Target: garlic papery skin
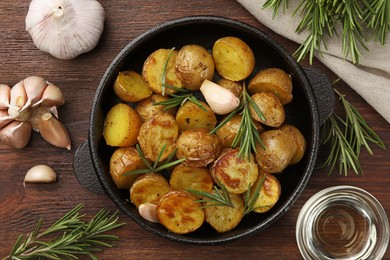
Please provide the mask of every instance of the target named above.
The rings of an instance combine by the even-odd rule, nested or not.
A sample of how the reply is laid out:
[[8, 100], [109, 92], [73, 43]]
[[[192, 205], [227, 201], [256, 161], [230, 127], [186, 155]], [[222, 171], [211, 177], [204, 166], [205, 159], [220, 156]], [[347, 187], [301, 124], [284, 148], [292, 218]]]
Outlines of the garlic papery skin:
[[21, 116], [21, 108], [26, 104], [27, 100], [27, 96], [26, 92], [24, 88], [23, 81], [20, 81], [15, 85], [11, 88], [10, 95], [10, 105], [8, 109], [8, 113], [10, 116], [15, 118], [20, 121], [25, 121], [25, 116], [22, 114]]
[[11, 87], [8, 87], [10, 86], [4, 84], [0, 84], [0, 110], [3, 109], [8, 109], [10, 105], [10, 97]]
[[37, 165], [35, 166], [34, 166], [30, 169], [27, 172], [24, 179], [24, 187], [26, 182], [39, 183], [46, 183], [55, 182], [57, 179], [57, 175], [55, 171], [50, 167], [46, 165]]
[[12, 121], [12, 122], [8, 124], [0, 130], [0, 144], [3, 144], [8, 146], [8, 147], [20, 149], [26, 146], [30, 140], [32, 127], [30, 122], [24, 122]]
[[11, 122], [13, 121], [13, 117], [9, 116], [7, 111], [5, 110], [0, 110], [0, 129], [1, 129], [7, 125]]
[[55, 117], [50, 113], [46, 113], [41, 116], [41, 119], [38, 127], [41, 135], [45, 140], [56, 147], [65, 148], [69, 150], [71, 149], [71, 143], [69, 135], [64, 125]]
[[21, 110], [22, 110], [31, 106], [40, 100], [44, 91], [45, 91], [47, 85], [48, 85], [46, 81], [41, 77], [37, 76], [29, 76], [23, 80], [23, 85], [26, 92], [27, 97], [27, 101]]
[[230, 91], [213, 82], [206, 79], [202, 84], [200, 90], [207, 102], [210, 107], [216, 114], [223, 115], [227, 114], [231, 112], [240, 105], [240, 100]]
[[60, 88], [55, 85], [51, 83], [48, 83], [48, 84], [42, 95], [41, 100], [37, 102], [33, 105], [34, 107], [39, 105], [44, 106], [48, 106], [53, 107], [60, 106], [64, 105], [65, 101], [64, 97]]
[[87, 52], [93, 49], [97, 44], [103, 31], [105, 15], [102, 5], [97, 0], [32, 0], [25, 20], [26, 25], [26, 29], [32, 37], [33, 41], [37, 48], [52, 55], [57, 58], [65, 60], [72, 59], [83, 53]]

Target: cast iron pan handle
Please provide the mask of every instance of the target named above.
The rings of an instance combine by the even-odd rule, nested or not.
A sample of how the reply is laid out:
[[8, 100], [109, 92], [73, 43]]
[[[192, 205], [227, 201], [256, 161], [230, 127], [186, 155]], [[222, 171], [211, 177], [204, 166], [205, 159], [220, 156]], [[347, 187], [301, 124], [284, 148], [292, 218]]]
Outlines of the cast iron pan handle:
[[336, 99], [333, 87], [330, 81], [323, 73], [316, 69], [310, 68], [304, 68], [305, 73], [312, 87], [315, 98], [317, 105], [318, 110], [319, 114], [320, 124], [321, 126], [325, 121], [332, 113], [335, 106]]
[[[317, 107], [319, 112], [320, 124], [323, 124], [324, 122], [331, 114], [335, 105], [335, 97], [332, 85], [328, 78], [318, 70], [309, 68], [305, 68], [304, 70], [312, 87], [317, 104]], [[80, 146], [77, 150], [74, 157], [74, 171], [77, 178], [81, 185], [96, 194], [106, 194], [95, 172], [95, 170], [92, 161], [88, 138]]]

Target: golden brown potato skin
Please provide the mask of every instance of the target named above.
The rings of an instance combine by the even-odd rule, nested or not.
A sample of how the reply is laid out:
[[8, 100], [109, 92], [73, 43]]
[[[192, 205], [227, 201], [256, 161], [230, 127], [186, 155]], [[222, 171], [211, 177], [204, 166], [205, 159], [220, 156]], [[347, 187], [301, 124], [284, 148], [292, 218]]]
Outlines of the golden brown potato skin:
[[162, 105], [155, 105], [153, 104], [169, 100], [170, 98], [166, 96], [162, 96], [158, 94], [152, 94], [151, 96], [138, 102], [136, 109], [137, 113], [141, 116], [142, 121], [146, 121], [151, 118], [159, 114], [163, 113], [167, 113], [173, 115], [175, 115], [177, 109], [175, 108], [163, 109], [166, 107]]
[[137, 136], [138, 136], [141, 124], [141, 119], [134, 109], [126, 104], [120, 103], [110, 109], [106, 116], [104, 123], [103, 131], [103, 135], [107, 144], [107, 145], [120, 147], [131, 146], [135, 145], [137, 142]]
[[214, 73], [214, 61], [210, 53], [202, 46], [194, 44], [190, 44], [182, 47], [179, 51], [176, 57], [175, 67], [177, 76], [181, 79], [184, 87], [190, 90], [194, 91], [199, 90], [201, 85], [205, 79], [212, 80]]
[[188, 101], [178, 108], [175, 119], [181, 132], [186, 130], [193, 129], [202, 128], [206, 129], [210, 131], [216, 127], [217, 121], [215, 113], [213, 111], [204, 101], [199, 101], [206, 110], [206, 111], [202, 110], [199, 106], [192, 102]]
[[165, 145], [165, 148], [160, 160], [161, 161], [165, 160], [176, 148], [176, 141], [178, 137], [179, 133], [178, 127], [175, 120], [173, 116], [167, 113], [162, 113], [152, 118], [145, 122], [141, 125], [138, 137], [138, 141], [142, 151], [147, 159], [152, 161], [152, 162], [156, 161], [159, 154]]
[[227, 79], [221, 78], [221, 79], [217, 81], [217, 84], [227, 89], [232, 92], [235, 96], [239, 97], [241, 94], [243, 89], [243, 85], [239, 82], [233, 81]]
[[239, 149], [228, 149], [223, 151], [216, 161], [213, 164], [210, 172], [213, 178], [216, 183], [220, 183], [225, 186], [228, 192], [234, 194], [241, 194], [248, 190], [248, 188], [252, 186], [256, 180], [258, 176], [258, 167], [252, 154], [250, 155], [250, 159], [242, 158], [238, 157]]
[[213, 46], [212, 53], [214, 60], [216, 69], [220, 76], [226, 79], [233, 81], [240, 81], [248, 77], [252, 72], [255, 66], [255, 58], [252, 49], [243, 41], [237, 37], [227, 36], [219, 39], [215, 42]]
[[204, 220], [204, 212], [202, 208], [200, 203], [196, 202], [196, 198], [191, 194], [185, 191], [170, 191], [169, 193], [165, 194], [157, 205], [156, 211], [159, 222], [169, 230], [174, 233], [179, 234], [186, 234], [192, 232], [196, 230], [203, 224]]
[[136, 72], [131, 70], [125, 71], [120, 71], [114, 83], [114, 91], [117, 95], [120, 98], [124, 101], [129, 102], [137, 102], [148, 97], [152, 95], [152, 91], [149, 89], [148, 85], [140, 74]]
[[254, 102], [258, 107], [261, 111], [265, 118], [264, 122], [260, 117], [259, 117], [251, 105], [250, 108], [250, 112], [253, 119], [268, 126], [273, 127], [278, 127], [284, 123], [285, 117], [285, 113], [284, 108], [278, 97], [274, 93], [270, 92], [261, 92], [253, 95], [251, 97]]
[[252, 199], [255, 194], [257, 188], [261, 183], [264, 177], [265, 178], [262, 186], [259, 192], [259, 195], [254, 205], [254, 210], [252, 211], [259, 213], [263, 213], [268, 211], [276, 204], [280, 197], [281, 193], [281, 186], [279, 180], [273, 175], [261, 169], [258, 179], [252, 187], [250, 193], [250, 199]]
[[292, 140], [296, 143], [297, 147], [297, 149], [292, 159], [291, 160], [290, 165], [292, 165], [298, 163], [303, 157], [305, 153], [306, 149], [306, 141], [302, 133], [294, 126], [288, 124], [285, 124], [279, 128], [288, 135], [289, 135]]
[[[152, 91], [158, 94], [163, 94], [162, 77], [164, 69], [165, 64], [171, 52], [169, 60], [166, 67], [166, 72], [165, 83], [174, 86], [178, 88], [183, 88], [182, 83], [180, 79], [176, 74], [175, 66], [175, 62], [178, 51], [169, 49], [158, 49], [149, 55], [145, 61], [143, 67], [142, 71], [142, 75], [149, 87]], [[165, 88], [165, 93], [175, 93], [175, 90], [169, 88]]]
[[248, 86], [248, 90], [250, 94], [254, 94], [260, 92], [272, 92], [276, 94], [280, 100], [283, 105], [285, 105], [291, 102], [293, 98], [292, 91], [292, 81], [290, 75], [284, 71], [278, 68], [268, 68], [258, 72], [251, 80]]
[[[205, 221], [211, 225], [218, 233], [223, 233], [233, 229], [237, 226], [243, 217], [244, 211], [244, 201], [242, 196], [234, 194], [229, 194], [234, 207], [222, 206], [207, 206], [210, 202], [206, 203], [204, 208], [205, 216]], [[215, 194], [215, 191], [211, 192]]]
[[[242, 115], [238, 114], [234, 116], [227, 122], [227, 123], [216, 131], [216, 135], [221, 139], [222, 145], [223, 148], [227, 148], [232, 147], [232, 145], [233, 141], [237, 134], [238, 133], [242, 118]], [[264, 129], [259, 122], [255, 121], [254, 121], [259, 133], [263, 133]]]
[[142, 204], [148, 203], [157, 204], [163, 195], [169, 192], [170, 189], [168, 181], [161, 175], [157, 173], [147, 173], [139, 176], [130, 189], [130, 201], [138, 208]]
[[170, 186], [172, 190], [185, 190], [190, 189], [209, 192], [212, 190], [214, 184], [208, 168], [204, 167], [190, 167], [180, 164], [174, 168], [172, 172], [169, 180]]
[[112, 155], [110, 159], [109, 169], [112, 178], [117, 187], [121, 189], [129, 189], [136, 179], [138, 178], [139, 174], [131, 174], [124, 176], [124, 173], [135, 170], [145, 168], [145, 166], [137, 151], [134, 147], [121, 147], [116, 149]]
[[184, 165], [192, 167], [205, 167], [216, 159], [220, 152], [221, 148], [221, 143], [218, 137], [213, 134], [209, 134], [206, 129], [191, 129], [183, 132], [179, 137], [177, 141], [177, 149], [176, 156], [180, 159], [184, 158], [186, 159], [183, 163]]

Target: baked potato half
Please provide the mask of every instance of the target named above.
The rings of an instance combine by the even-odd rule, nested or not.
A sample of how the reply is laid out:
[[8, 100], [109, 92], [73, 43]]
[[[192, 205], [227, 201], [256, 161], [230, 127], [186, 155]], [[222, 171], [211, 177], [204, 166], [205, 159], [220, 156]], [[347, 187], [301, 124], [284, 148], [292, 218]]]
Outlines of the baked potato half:
[[278, 97], [274, 93], [270, 92], [262, 92], [252, 95], [251, 97], [254, 102], [260, 110], [264, 116], [265, 120], [262, 120], [257, 114], [252, 106], [249, 107], [252, 118], [257, 121], [265, 125], [272, 127], [278, 127], [284, 123], [285, 117], [285, 113], [284, 108]]
[[139, 176], [133, 184], [130, 189], [130, 201], [138, 208], [142, 204], [150, 203], [154, 204], [158, 204], [161, 197], [170, 191], [169, 183], [161, 174], [155, 173], [147, 173]]
[[170, 98], [166, 96], [162, 96], [158, 94], [152, 94], [151, 96], [138, 102], [135, 109], [140, 116], [143, 122], [148, 120], [153, 117], [164, 112], [170, 114], [174, 116], [176, 113], [177, 108], [173, 108], [165, 109], [165, 106], [161, 105], [156, 105], [156, 103], [163, 102], [169, 100]]
[[193, 129], [203, 128], [209, 131], [215, 128], [217, 123], [217, 119], [215, 114], [211, 108], [203, 101], [199, 101], [205, 110], [201, 109], [198, 105], [190, 101], [188, 101], [178, 108], [175, 119], [181, 132], [186, 130]]
[[190, 167], [180, 164], [175, 167], [171, 173], [169, 181], [170, 186], [172, 190], [186, 190], [191, 189], [201, 191], [209, 192], [212, 190], [214, 183], [212, 178], [209, 172], [209, 169], [205, 167]]
[[114, 83], [114, 88], [113, 86], [114, 91], [117, 95], [121, 99], [126, 102], [137, 102], [148, 97], [153, 93], [144, 79], [141, 74], [131, 70], [124, 71], [120, 71]]

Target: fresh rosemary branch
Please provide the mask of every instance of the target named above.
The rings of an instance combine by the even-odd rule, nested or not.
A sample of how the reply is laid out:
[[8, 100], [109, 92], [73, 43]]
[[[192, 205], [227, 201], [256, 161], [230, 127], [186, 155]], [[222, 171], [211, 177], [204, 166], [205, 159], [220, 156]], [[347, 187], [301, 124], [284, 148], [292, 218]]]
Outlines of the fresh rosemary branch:
[[201, 197], [202, 198], [196, 201], [197, 202], [202, 203], [206, 203], [208, 204], [203, 204], [203, 207], [222, 206], [228, 206], [233, 208], [234, 206], [231, 200], [229, 193], [224, 185], [218, 180], [218, 184], [219, 188], [218, 187], [214, 185], [213, 190], [212, 192], [200, 191], [201, 190], [188, 189], [188, 191], [192, 193]]
[[[117, 223], [118, 218], [115, 213], [109, 216], [110, 212], [106, 210], [100, 210], [89, 222], [85, 222], [80, 219], [86, 215], [80, 215], [79, 212], [83, 205], [80, 204], [66, 214], [51, 226], [45, 230], [41, 231], [43, 221], [40, 219], [31, 233], [24, 235], [20, 235], [16, 241], [10, 253], [4, 260], [13, 259], [38, 259], [42, 258], [55, 259], [78, 259], [77, 255], [86, 255], [93, 259], [97, 259], [94, 253], [102, 250], [101, 247], [113, 247], [112, 241], [117, 240], [117, 236], [107, 234], [107, 232], [124, 225], [124, 223]], [[51, 240], [45, 239], [50, 235]]]
[[345, 120], [334, 113], [325, 122], [322, 127], [322, 144], [330, 143], [330, 152], [327, 159], [321, 167], [330, 167], [329, 175], [331, 173], [338, 162], [338, 173], [347, 176], [350, 169], [352, 169], [356, 174], [363, 173], [359, 160], [359, 156], [363, 146], [371, 154], [373, 154], [372, 150], [369, 145], [369, 142], [373, 143], [384, 149], [385, 149], [385, 145], [380, 138], [368, 125], [362, 116], [355, 107], [346, 100], [345, 96], [340, 93], [337, 89], [333, 89], [339, 97], [345, 113]]
[[137, 143], [136, 147], [136, 151], [137, 150], [140, 156], [146, 167], [145, 169], [139, 169], [130, 171], [123, 174], [123, 176], [126, 176], [132, 174], [154, 173], [159, 172], [166, 169], [174, 166], [181, 163], [181, 162], [185, 161], [185, 158], [179, 159], [172, 162], [172, 160], [174, 157], [176, 153], [176, 149], [171, 153], [165, 161], [160, 164], [159, 163], [164, 151], [166, 147], [166, 144], [164, 144], [157, 157], [156, 161], [152, 164], [147, 160], [141, 149]]
[[[297, 58], [298, 62], [304, 59], [308, 55], [311, 64], [314, 56], [314, 51], [321, 53], [321, 43], [326, 47], [326, 36], [333, 37], [334, 34], [338, 35], [335, 24], [340, 23], [342, 28], [342, 49], [345, 57], [350, 56], [353, 63], [358, 64], [361, 56], [360, 47], [367, 49], [366, 42], [371, 39], [378, 40], [385, 45], [386, 34], [390, 31], [390, 4], [388, 0], [363, 0], [359, 1], [351, 0], [340, 1], [328, 0], [302, 0], [292, 15], [294, 15], [300, 11], [302, 19], [296, 30], [297, 33], [307, 30], [309, 34], [305, 40], [296, 51], [293, 55]], [[288, 8], [289, 0], [268, 0], [264, 3], [263, 8], [269, 8], [273, 10], [274, 18], [277, 14], [280, 7]], [[372, 37], [365, 39], [363, 31], [373, 30]]]

